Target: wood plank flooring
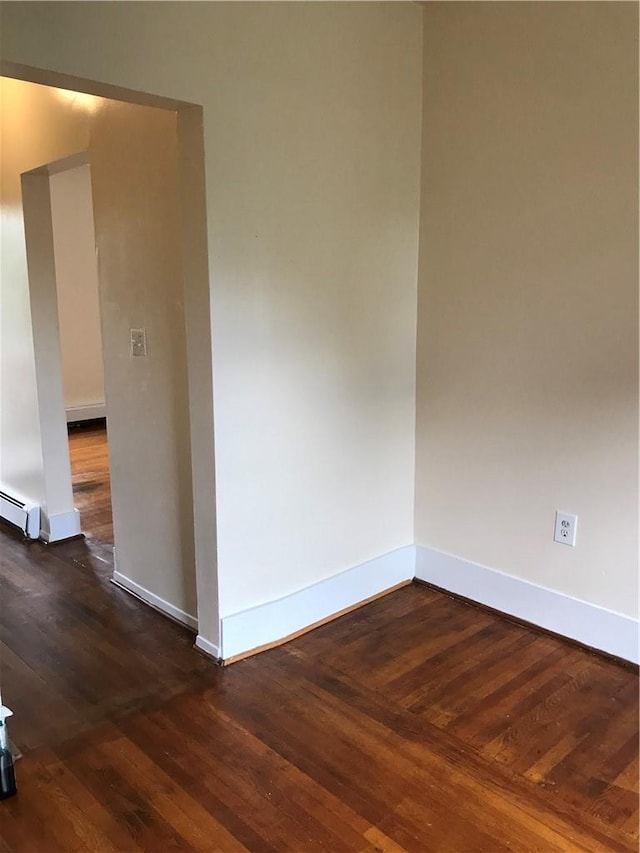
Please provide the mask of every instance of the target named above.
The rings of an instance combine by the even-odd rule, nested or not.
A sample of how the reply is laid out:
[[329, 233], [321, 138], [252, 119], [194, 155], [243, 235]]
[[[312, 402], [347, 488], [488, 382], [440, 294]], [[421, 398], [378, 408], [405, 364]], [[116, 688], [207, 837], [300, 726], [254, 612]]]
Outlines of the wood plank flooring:
[[223, 669], [191, 648], [194, 636], [109, 583], [112, 549], [91, 538], [50, 546], [24, 542], [9, 528], [0, 528], [1, 672], [3, 698], [15, 711], [10, 733], [26, 755], [17, 765], [19, 795], [0, 804], [0, 852], [53, 853], [60, 851], [209, 851], [267, 853], [319, 851], [473, 853], [638, 850], [638, 674], [561, 640], [534, 632], [420, 584], [412, 584], [283, 646]]
[[89, 424], [72, 427], [69, 432], [69, 445], [74, 502], [81, 515], [81, 529], [86, 536], [106, 544], [113, 544], [113, 529], [108, 447], [106, 428], [101, 422], [90, 422]]

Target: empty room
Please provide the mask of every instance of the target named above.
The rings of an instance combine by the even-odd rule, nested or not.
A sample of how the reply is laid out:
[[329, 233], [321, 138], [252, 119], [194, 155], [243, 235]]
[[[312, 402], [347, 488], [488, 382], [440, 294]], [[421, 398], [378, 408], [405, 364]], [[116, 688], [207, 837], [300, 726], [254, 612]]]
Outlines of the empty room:
[[[638, 850], [638, 2], [0, 2], [2, 188], [0, 356], [0, 850], [15, 853], [140, 850], [467, 853]], [[84, 500], [98, 475], [88, 462], [84, 494], [67, 428], [70, 407], [65, 379], [65, 329], [76, 321], [101, 368], [101, 391], [75, 405], [107, 407], [111, 517]], [[82, 170], [88, 208], [65, 236], [78, 296], [62, 305], [54, 186], [68, 165]], [[87, 274], [72, 259], [92, 217]], [[88, 330], [81, 308], [90, 277], [97, 325]]]

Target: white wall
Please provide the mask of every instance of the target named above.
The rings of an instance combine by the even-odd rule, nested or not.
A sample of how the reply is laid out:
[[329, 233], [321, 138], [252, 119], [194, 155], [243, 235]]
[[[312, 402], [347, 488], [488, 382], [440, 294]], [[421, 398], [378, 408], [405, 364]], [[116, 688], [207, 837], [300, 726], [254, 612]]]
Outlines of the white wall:
[[104, 377], [99, 307], [97, 266], [91, 185], [90, 166], [86, 164], [51, 174], [50, 185], [60, 333], [65, 403], [68, 420], [83, 419], [88, 416], [104, 417]]
[[421, 8], [415, 3], [371, 4], [156, 4], [151, 15], [146, 4], [33, 3], [3, 6], [2, 58], [203, 105], [213, 323], [220, 602], [225, 615], [289, 593], [412, 541], [415, 403], [415, 316], [420, 155]]
[[[637, 614], [638, 532], [638, 5], [622, 3], [437, 3], [425, 5], [422, 212], [418, 329], [416, 541], [627, 615]], [[552, 542], [555, 509], [579, 514], [577, 545], [574, 549]]]

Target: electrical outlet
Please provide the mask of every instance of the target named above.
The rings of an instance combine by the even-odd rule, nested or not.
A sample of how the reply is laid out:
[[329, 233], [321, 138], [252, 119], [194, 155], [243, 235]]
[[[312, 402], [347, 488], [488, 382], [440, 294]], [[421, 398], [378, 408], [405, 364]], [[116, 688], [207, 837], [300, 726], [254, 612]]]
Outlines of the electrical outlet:
[[130, 351], [132, 357], [147, 357], [146, 334], [145, 329], [130, 329]]
[[555, 524], [554, 541], [571, 546], [575, 546], [576, 542], [576, 538], [578, 517], [577, 515], [556, 511]]

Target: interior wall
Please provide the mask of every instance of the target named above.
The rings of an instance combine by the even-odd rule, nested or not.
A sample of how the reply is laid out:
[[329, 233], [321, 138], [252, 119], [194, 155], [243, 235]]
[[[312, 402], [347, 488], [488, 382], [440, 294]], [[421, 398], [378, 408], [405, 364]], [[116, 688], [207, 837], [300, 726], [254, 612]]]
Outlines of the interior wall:
[[[416, 541], [627, 615], [637, 614], [638, 530], [638, 5], [626, 3], [497, 3], [425, 3], [422, 199], [418, 319]], [[579, 515], [576, 548], [553, 543], [555, 509]]]
[[12, 3], [3, 6], [2, 53], [4, 59], [203, 105], [213, 322], [219, 582], [223, 616], [289, 593], [412, 542], [415, 417], [415, 328], [420, 152], [422, 9], [415, 3], [315, 4], [162, 3], [154, 5], [152, 16], [144, 3]]
[[28, 278], [28, 292], [36, 377], [36, 393], [41, 440], [43, 499], [40, 509], [40, 537], [49, 543], [80, 535], [80, 518], [74, 507], [67, 429], [65, 417], [57, 304], [54, 244], [48, 167], [44, 166], [21, 175], [22, 207]]
[[87, 410], [96, 417], [104, 416], [104, 377], [99, 307], [98, 280], [90, 168], [88, 163], [50, 175], [51, 206], [55, 257], [60, 335], [65, 403], [68, 419], [73, 420], [79, 415], [83, 418]]
[[[20, 335], [2, 336], [2, 364], [17, 357], [10, 349], [18, 337], [22, 358], [12, 382], [2, 385], [3, 432], [0, 436], [3, 465], [14, 457], [20, 429], [33, 440], [29, 447], [33, 492], [25, 496], [35, 499], [43, 488], [42, 441], [32, 424], [38, 422], [29, 300], [20, 191], [20, 173], [86, 150], [91, 164], [95, 210], [95, 231], [100, 264], [100, 308], [104, 346], [105, 393], [109, 409], [110, 448], [117, 568], [120, 573], [187, 614], [196, 615], [196, 602], [188, 406], [177, 177], [177, 121], [175, 112], [81, 96], [16, 80], [2, 79], [2, 210], [14, 226], [2, 235], [3, 261], [12, 274], [3, 279], [3, 324], [19, 326]], [[149, 357], [133, 359], [130, 354], [129, 329], [146, 327]], [[12, 462], [19, 476], [28, 469]], [[3, 467], [3, 479], [14, 471]]]
[[4, 489], [38, 505], [45, 504], [45, 493], [38, 403], [22, 208], [20, 173], [86, 149], [89, 137], [89, 125], [84, 111], [68, 110], [66, 122], [60, 124], [55, 135], [48, 131], [58, 112], [58, 106], [52, 98], [43, 98], [40, 87], [21, 88], [13, 81], [0, 77], [0, 137], [2, 144], [0, 163], [0, 261], [1, 267], [0, 294], [0, 480]]
[[[105, 392], [109, 423], [109, 446], [116, 546], [116, 571], [193, 617], [197, 615], [188, 392], [178, 193], [177, 113], [108, 100], [96, 114], [90, 146], [100, 289], [100, 308], [104, 342]], [[147, 358], [132, 358], [130, 354], [131, 328], [146, 330]]]
[[[0, 383], [3, 392], [0, 396], [0, 489], [41, 506], [44, 500], [44, 487], [42, 477], [42, 457], [35, 375], [35, 366], [28, 289], [13, 284], [21, 283], [26, 270], [26, 258], [24, 250], [24, 229], [19, 204], [3, 203], [1, 208], [0, 235]], [[7, 249], [11, 244], [21, 247], [15, 253]]]

